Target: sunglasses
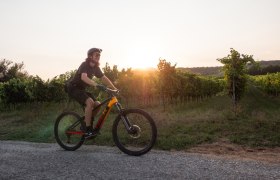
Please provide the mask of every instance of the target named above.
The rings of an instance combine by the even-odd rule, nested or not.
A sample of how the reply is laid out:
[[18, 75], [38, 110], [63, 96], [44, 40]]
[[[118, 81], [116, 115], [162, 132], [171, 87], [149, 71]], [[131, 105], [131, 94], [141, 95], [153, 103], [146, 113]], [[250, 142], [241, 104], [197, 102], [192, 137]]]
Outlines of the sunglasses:
[[99, 53], [95, 53], [94, 56], [96, 57], [100, 57], [102, 55]]

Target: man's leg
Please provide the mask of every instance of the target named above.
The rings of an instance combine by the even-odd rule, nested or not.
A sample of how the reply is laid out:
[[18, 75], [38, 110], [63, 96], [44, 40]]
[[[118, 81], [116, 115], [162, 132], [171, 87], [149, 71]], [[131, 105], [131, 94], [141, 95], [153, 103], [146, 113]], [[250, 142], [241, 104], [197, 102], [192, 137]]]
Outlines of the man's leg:
[[[86, 105], [85, 108], [85, 119], [86, 129], [83, 129], [83, 131], [86, 131], [88, 136], [94, 135], [93, 133], [93, 129], [91, 125], [92, 110], [94, 106], [94, 102], [93, 98], [92, 98], [83, 90], [76, 88], [72, 88], [74, 89], [70, 90], [69, 95], [81, 104]], [[81, 129], [82, 131], [82, 128]]]
[[[95, 117], [98, 113], [100, 110], [100, 106], [99, 108], [94, 111], [93, 110], [92, 117]], [[101, 104], [99, 101], [95, 101], [94, 104], [94, 108]]]
[[86, 129], [86, 133], [85, 137], [86, 139], [91, 138], [97, 135], [98, 131], [94, 130], [91, 124], [92, 112], [94, 105], [95, 104], [93, 99], [91, 98], [87, 98], [86, 102], [85, 105], [86, 103], [85, 112], [85, 117]]
[[85, 112], [85, 122], [87, 127], [90, 127], [91, 125], [92, 111], [94, 106], [94, 102], [92, 98], [87, 98], [86, 102], [85, 105], [86, 103]]

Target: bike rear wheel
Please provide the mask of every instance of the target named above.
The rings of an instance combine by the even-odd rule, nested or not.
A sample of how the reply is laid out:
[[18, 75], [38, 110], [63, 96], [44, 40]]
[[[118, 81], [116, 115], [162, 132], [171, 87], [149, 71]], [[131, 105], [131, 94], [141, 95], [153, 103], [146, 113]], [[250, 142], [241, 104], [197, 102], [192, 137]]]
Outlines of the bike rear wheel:
[[55, 138], [58, 144], [64, 149], [69, 151], [73, 151], [79, 148], [84, 142], [85, 141], [84, 134], [80, 129], [82, 120], [83, 120], [77, 113], [73, 112], [65, 112], [58, 116], [55, 123], [54, 130]]
[[[156, 126], [151, 116], [146, 112], [142, 110], [138, 109], [127, 109], [122, 112], [116, 119], [114, 122], [112, 132], [114, 141], [116, 145], [120, 150], [129, 155], [138, 156], [142, 155], [146, 153], [151, 150], [151, 149], [155, 143], [157, 135], [157, 131]], [[128, 132], [123, 122], [125, 117], [130, 123], [133, 129]]]

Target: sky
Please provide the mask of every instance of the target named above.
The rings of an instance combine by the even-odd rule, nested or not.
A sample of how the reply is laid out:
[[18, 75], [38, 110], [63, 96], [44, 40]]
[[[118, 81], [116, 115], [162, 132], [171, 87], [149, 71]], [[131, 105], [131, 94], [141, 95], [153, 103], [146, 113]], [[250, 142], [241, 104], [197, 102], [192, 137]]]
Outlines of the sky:
[[160, 58], [165, 59], [173, 64], [177, 63], [177, 67], [188, 67], [217, 66], [222, 65], [215, 59], [227, 56], [232, 47], [241, 53], [253, 55], [256, 60], [273, 60], [280, 59], [280, 0], [274, 0], [139, 0], [98, 0], [0, 0], [0, 59], [7, 59], [17, 62], [24, 62], [26, 71], [31, 75], [38, 75], [44, 79], [51, 78], [55, 76], [77, 68], [84, 61], [88, 49], [95, 47], [103, 49], [101, 60], [102, 68], [107, 61], [111, 66], [116, 65], [120, 68], [139, 68], [156, 67]]

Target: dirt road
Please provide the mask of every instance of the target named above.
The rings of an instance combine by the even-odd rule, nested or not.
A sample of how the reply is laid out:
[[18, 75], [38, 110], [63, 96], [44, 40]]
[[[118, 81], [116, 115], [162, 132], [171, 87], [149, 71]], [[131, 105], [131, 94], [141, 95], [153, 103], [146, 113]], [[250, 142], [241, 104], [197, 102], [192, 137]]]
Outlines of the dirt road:
[[0, 141], [0, 179], [85, 179], [280, 179], [280, 164], [272, 164], [249, 160], [236, 160], [209, 155], [204, 155], [193, 153], [154, 151], [140, 157], [134, 157], [124, 154], [114, 147], [83, 146], [78, 150], [74, 152], [68, 152], [63, 150], [56, 144], [35, 143], [8, 141]]

